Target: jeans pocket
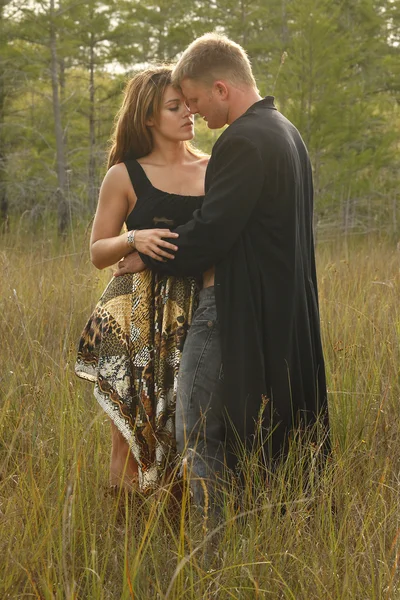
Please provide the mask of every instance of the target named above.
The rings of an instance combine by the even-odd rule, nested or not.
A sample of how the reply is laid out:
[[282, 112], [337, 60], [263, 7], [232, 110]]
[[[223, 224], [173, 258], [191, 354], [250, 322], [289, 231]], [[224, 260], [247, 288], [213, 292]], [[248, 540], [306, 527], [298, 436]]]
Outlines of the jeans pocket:
[[216, 308], [214, 303], [211, 305], [203, 304], [198, 307], [193, 316], [192, 323], [194, 325], [197, 321], [202, 323], [210, 321], [217, 322]]

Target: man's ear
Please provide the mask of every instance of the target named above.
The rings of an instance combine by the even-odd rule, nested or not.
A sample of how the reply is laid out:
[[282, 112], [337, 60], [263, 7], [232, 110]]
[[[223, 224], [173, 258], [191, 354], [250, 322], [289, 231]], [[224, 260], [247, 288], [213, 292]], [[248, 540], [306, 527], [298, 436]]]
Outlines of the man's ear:
[[225, 82], [221, 80], [217, 80], [213, 82], [213, 92], [221, 99], [225, 99], [229, 96], [229, 91], [227, 86]]

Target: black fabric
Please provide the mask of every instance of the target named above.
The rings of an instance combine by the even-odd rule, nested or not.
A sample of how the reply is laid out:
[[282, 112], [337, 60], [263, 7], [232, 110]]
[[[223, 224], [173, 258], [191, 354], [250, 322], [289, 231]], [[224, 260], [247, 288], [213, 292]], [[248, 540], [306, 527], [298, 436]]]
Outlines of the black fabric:
[[131, 159], [124, 162], [137, 198], [141, 197], [147, 193], [151, 192], [152, 187], [151, 183], [147, 177], [145, 172], [142, 166], [135, 159]]
[[135, 159], [124, 161], [137, 197], [136, 203], [133, 209], [126, 219], [126, 223], [128, 230], [136, 229], [159, 228], [173, 228], [185, 223], [193, 218], [193, 211], [199, 208], [203, 202], [204, 196], [187, 196], [168, 193], [159, 189], [154, 187], [148, 178], [142, 166]]
[[271, 425], [274, 432], [269, 441], [270, 451], [275, 455], [284, 447], [287, 431], [300, 421], [313, 424], [319, 412], [323, 413], [327, 425], [327, 398], [324, 363], [320, 335], [320, 327], [312, 225], [313, 219], [313, 194], [312, 173], [308, 153], [299, 132], [275, 107], [271, 96], [256, 103], [221, 134], [213, 149], [206, 175], [206, 196], [201, 208], [194, 213], [192, 220], [176, 229], [180, 237], [175, 242], [179, 249], [173, 262], [159, 263], [142, 254], [142, 259], [149, 267], [165, 273], [185, 275], [203, 272], [214, 264], [217, 311], [221, 332], [225, 403], [230, 418], [241, 440], [250, 440], [263, 398], [267, 400], [264, 423]]

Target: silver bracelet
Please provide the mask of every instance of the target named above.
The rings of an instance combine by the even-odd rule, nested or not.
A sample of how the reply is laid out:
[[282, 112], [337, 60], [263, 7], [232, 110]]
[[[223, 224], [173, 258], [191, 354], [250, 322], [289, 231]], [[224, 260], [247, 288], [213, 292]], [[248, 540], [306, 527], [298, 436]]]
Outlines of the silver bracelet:
[[134, 250], [136, 249], [135, 244], [135, 236], [136, 230], [132, 230], [128, 232], [127, 241], [127, 242]]

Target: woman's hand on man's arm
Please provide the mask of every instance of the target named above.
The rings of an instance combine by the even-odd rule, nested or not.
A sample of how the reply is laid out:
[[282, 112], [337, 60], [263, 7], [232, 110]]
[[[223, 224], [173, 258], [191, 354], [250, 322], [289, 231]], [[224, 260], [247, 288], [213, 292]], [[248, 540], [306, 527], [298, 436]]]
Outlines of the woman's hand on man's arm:
[[159, 261], [163, 261], [166, 259], [174, 259], [175, 255], [168, 251], [176, 252], [178, 247], [163, 238], [167, 238], [171, 240], [178, 238], [179, 234], [172, 232], [168, 229], [144, 229], [144, 230], [135, 230], [134, 242], [135, 250], [152, 258]]
[[175, 251], [179, 248], [173, 244], [168, 242], [162, 238], [168, 238], [172, 240], [178, 237], [178, 234], [165, 229], [149, 229], [147, 230], [139, 230], [135, 231], [134, 241], [135, 251], [128, 254], [118, 262], [118, 269], [114, 272], [114, 276], [120, 276], [129, 273], [137, 273], [142, 271], [147, 268], [145, 264], [141, 259], [138, 253], [139, 251], [153, 258], [158, 261], [164, 261], [167, 259], [174, 259], [175, 255], [168, 252], [166, 250]]

